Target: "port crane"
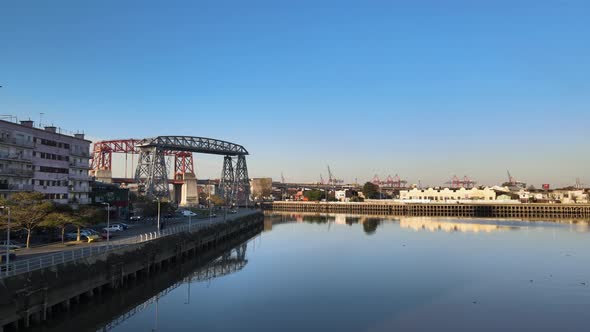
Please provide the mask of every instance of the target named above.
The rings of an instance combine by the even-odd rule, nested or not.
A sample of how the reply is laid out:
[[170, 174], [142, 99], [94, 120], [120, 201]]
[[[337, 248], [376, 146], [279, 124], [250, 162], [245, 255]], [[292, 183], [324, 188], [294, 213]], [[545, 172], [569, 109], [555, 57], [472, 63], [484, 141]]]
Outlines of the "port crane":
[[456, 189], [460, 188], [464, 188], [469, 189], [474, 188], [477, 182], [471, 179], [467, 176], [465, 176], [461, 179], [455, 175], [451, 180], [445, 183], [446, 184], [450, 185], [450, 188]]
[[333, 185], [334, 186], [339, 185], [344, 183], [344, 180], [340, 179], [337, 179], [333, 174], [331, 170], [329, 164], [327, 167], [329, 176], [328, 183]]
[[393, 178], [390, 174], [387, 178], [386, 181], [381, 181], [378, 175], [376, 174], [373, 178], [371, 182], [376, 185], [389, 187], [390, 188], [405, 188], [407, 184], [407, 180], [402, 180], [398, 174], [396, 174]]
[[513, 187], [518, 188], [526, 188], [526, 183], [519, 181], [511, 175], [511, 174], [509, 170], [507, 170], [508, 180], [508, 182], [504, 183], [503, 186]]

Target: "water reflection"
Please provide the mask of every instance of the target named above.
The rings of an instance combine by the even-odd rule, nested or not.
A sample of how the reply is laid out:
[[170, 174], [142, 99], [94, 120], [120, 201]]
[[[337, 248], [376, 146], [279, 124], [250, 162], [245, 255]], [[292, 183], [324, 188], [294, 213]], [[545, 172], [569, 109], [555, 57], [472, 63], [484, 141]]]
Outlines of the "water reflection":
[[238, 242], [204, 261], [160, 273], [120, 296], [87, 309], [89, 313], [45, 331], [63, 331], [69, 326], [78, 326], [83, 330], [146, 331], [253, 331], [262, 332], [337, 331], [341, 332], [406, 331], [586, 331], [586, 312], [590, 304], [590, 276], [587, 222], [574, 221], [552, 222], [512, 220], [404, 217], [283, 213], [267, 215], [264, 223], [266, 232], [248, 245]]
[[444, 232], [464, 232], [481, 233], [479, 232], [489, 233], [497, 231], [501, 231], [510, 229], [515, 230], [519, 227], [511, 226], [504, 226], [495, 224], [485, 224], [469, 222], [455, 222], [447, 220], [441, 220], [424, 217], [409, 217], [407, 218], [400, 218], [399, 223], [402, 228], [410, 229], [415, 231]]
[[235, 273], [243, 269], [247, 265], [248, 261], [246, 258], [247, 246], [246, 242], [225, 252], [218, 258], [205, 265], [205, 266], [194, 271], [180, 280], [136, 307], [111, 321], [104, 326], [100, 331], [109, 331], [153, 305], [155, 310], [154, 317], [154, 327], [151, 331], [158, 331], [159, 325], [159, 299], [163, 297], [183, 285], [188, 285], [187, 290], [187, 300], [184, 304], [190, 305], [191, 284], [196, 283], [209, 283], [213, 280]]
[[182, 302], [187, 305], [191, 305], [191, 284], [204, 284], [208, 286], [214, 281], [236, 273], [244, 269], [248, 263], [247, 254], [248, 242], [257, 232], [249, 232], [240, 239], [236, 239], [223, 244], [218, 247], [186, 260], [177, 265], [166, 266], [162, 270], [137, 280], [131, 280], [122, 288], [111, 290], [106, 289], [101, 296], [96, 296], [87, 302], [82, 302], [72, 307], [71, 311], [59, 313], [52, 319], [39, 326], [35, 326], [28, 330], [35, 332], [51, 332], [69, 330], [71, 326], [75, 326], [84, 331], [104, 331], [117, 330], [126, 331], [125, 324], [138, 318], [146, 324], [144, 331], [156, 331], [163, 328], [160, 322], [162, 318], [162, 299], [166, 299], [185, 285], [188, 289]]
[[302, 223], [348, 225], [360, 224], [367, 235], [375, 234], [380, 225], [390, 223], [399, 223], [402, 228], [418, 231], [439, 232], [455, 232], [488, 233], [521, 229], [530, 227], [539, 228], [544, 227], [548, 228], [569, 226], [570, 230], [576, 232], [590, 232], [590, 221], [586, 220], [566, 219], [549, 221], [545, 220], [491, 219], [493, 218], [463, 218], [441, 217], [395, 217], [337, 214], [304, 213], [284, 212], [274, 212], [267, 214], [265, 221], [265, 231], [270, 231], [274, 225], [286, 223]]

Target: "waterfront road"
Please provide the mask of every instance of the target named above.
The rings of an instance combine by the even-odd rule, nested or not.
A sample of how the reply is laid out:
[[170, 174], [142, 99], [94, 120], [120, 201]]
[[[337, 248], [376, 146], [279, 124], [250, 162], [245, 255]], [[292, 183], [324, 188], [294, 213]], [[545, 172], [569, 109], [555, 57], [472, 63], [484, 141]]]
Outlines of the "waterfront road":
[[[21, 249], [16, 252], [18, 260], [33, 258], [42, 256], [47, 254], [78, 249], [85, 247], [96, 246], [103, 246], [107, 244], [106, 239], [101, 241], [89, 243], [85, 242], [78, 242], [72, 241], [64, 243], [57, 243], [26, 249]], [[133, 237], [152, 232], [157, 232], [157, 220], [153, 218], [132, 224], [124, 221], [112, 221], [111, 223], [123, 222], [128, 223], [129, 227], [126, 231], [111, 232], [111, 240], [116, 241]], [[224, 210], [216, 210], [217, 217], [205, 218], [190, 218], [190, 224], [200, 226], [223, 222], [225, 219], [230, 220], [257, 212], [257, 210], [244, 208], [239, 210], [234, 214], [229, 213], [225, 214]], [[175, 218], [162, 218], [159, 223], [164, 224], [165, 229], [180, 225], [189, 225], [189, 217], [177, 217]], [[96, 226], [91, 228], [99, 230], [107, 225]]]

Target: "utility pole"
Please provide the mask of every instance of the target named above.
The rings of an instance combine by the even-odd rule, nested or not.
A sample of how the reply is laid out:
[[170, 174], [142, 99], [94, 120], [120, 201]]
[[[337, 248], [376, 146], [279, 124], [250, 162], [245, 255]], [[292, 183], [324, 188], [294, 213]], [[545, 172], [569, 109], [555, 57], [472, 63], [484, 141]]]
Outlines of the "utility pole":
[[110, 203], [103, 202], [102, 204], [107, 206], [107, 249], [109, 248], [110, 242]]
[[6, 259], [6, 276], [8, 276], [10, 272], [10, 236], [11, 216], [11, 211], [9, 206], [0, 206], [0, 209], [4, 210], [8, 210], [8, 214], [7, 233], [6, 252], [5, 251]]

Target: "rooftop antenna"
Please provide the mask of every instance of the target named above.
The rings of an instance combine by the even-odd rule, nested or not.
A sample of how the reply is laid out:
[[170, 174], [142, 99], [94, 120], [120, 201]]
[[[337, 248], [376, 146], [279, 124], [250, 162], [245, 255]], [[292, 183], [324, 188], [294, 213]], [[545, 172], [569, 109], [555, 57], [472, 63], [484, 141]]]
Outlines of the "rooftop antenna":
[[39, 114], [39, 126], [42, 127], [43, 115], [46, 114], [42, 112], [40, 113]]

